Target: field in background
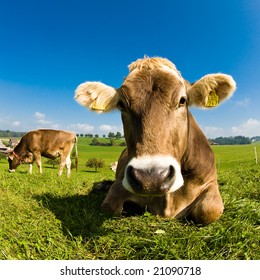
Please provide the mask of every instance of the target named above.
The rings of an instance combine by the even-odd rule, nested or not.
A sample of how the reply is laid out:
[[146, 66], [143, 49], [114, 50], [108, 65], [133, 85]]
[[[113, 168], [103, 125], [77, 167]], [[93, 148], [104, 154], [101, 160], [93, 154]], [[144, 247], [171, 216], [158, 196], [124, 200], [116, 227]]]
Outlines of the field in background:
[[246, 145], [241, 145], [219, 146], [212, 146], [212, 148], [215, 154], [216, 165], [217, 165], [218, 170], [224, 170], [228, 168], [232, 168], [238, 165], [248, 165], [256, 163], [255, 158], [255, 151], [254, 147], [256, 147], [257, 154], [258, 158], [258, 162], [260, 162], [260, 143], [254, 143], [256, 144]]
[[[260, 259], [259, 243], [260, 219], [259, 199], [260, 165], [255, 165], [254, 145], [236, 146], [213, 146], [219, 175], [219, 183], [225, 206], [225, 211], [220, 220], [206, 227], [198, 227], [189, 222], [182, 222], [171, 219], [166, 219], [154, 216], [146, 212], [142, 215], [124, 215], [120, 217], [114, 217], [102, 211], [100, 207], [106, 193], [96, 193], [91, 191], [95, 182], [114, 179], [114, 172], [109, 169], [110, 163], [116, 161], [124, 147], [116, 146], [109, 147], [89, 146], [90, 139], [79, 138], [78, 144], [79, 150], [79, 169], [77, 174], [73, 168], [71, 178], [67, 178], [64, 173], [61, 178], [57, 176], [58, 169], [44, 164], [42, 177], [38, 175], [38, 169], [34, 164], [33, 175], [28, 175], [28, 166], [20, 166], [14, 174], [8, 174], [8, 164], [4, 159], [0, 160], [0, 259]], [[92, 157], [97, 157], [105, 160], [105, 167], [96, 173], [93, 169], [85, 167], [86, 160]], [[260, 160], [260, 144], [256, 145]]]
[[[113, 146], [92, 146], [90, 145], [91, 141], [91, 139], [87, 138], [78, 138], [78, 143], [79, 161], [79, 165], [82, 169], [86, 168], [85, 166], [87, 159], [94, 157], [100, 158], [105, 160], [105, 168], [101, 169], [102, 173], [104, 171], [106, 172], [109, 168], [111, 163], [117, 161], [121, 153], [124, 149], [126, 147], [118, 146], [119, 145]], [[99, 140], [100, 142], [109, 143], [109, 140], [100, 138]], [[119, 144], [123, 142], [123, 140], [117, 140], [115, 144]], [[88, 170], [92, 170], [90, 169], [88, 168]]]

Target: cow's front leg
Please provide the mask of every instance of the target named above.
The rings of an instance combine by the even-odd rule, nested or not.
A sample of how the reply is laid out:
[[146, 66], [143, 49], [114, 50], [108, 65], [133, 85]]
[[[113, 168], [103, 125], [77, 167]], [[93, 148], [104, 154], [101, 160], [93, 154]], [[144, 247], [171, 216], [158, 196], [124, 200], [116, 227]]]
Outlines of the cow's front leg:
[[107, 211], [113, 213], [113, 214], [118, 216], [121, 215], [123, 208], [124, 202], [128, 200], [132, 197], [132, 194], [123, 187], [122, 184], [121, 180], [119, 181], [115, 181], [110, 188], [108, 193], [105, 199], [102, 204], [102, 208]]
[[205, 225], [209, 224], [215, 221], [220, 217], [223, 212], [224, 208], [223, 202], [219, 191], [217, 182], [215, 182], [210, 185], [207, 189], [203, 191], [203, 193], [201, 197], [192, 210], [190, 214], [191, 218], [193, 219], [195, 223]]

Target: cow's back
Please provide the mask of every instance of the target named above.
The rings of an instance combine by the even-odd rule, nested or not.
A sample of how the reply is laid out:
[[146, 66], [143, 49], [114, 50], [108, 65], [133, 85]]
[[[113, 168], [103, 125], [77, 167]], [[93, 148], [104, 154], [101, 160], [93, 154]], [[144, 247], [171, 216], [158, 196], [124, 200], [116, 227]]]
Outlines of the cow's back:
[[35, 133], [34, 137], [42, 141], [38, 141], [41, 142], [43, 146], [42, 148], [46, 148], [57, 147], [63, 148], [65, 146], [70, 143], [74, 143], [75, 141], [76, 136], [73, 133], [64, 131], [56, 130], [48, 130], [40, 129], [42, 130], [35, 131]]
[[43, 152], [50, 151], [54, 149], [64, 149], [67, 145], [72, 144], [76, 142], [76, 136], [75, 134], [70, 132], [57, 130], [39, 129], [40, 130], [31, 131], [29, 132], [21, 138], [21, 140], [14, 150], [15, 152], [26, 151], [32, 152], [35, 151]]

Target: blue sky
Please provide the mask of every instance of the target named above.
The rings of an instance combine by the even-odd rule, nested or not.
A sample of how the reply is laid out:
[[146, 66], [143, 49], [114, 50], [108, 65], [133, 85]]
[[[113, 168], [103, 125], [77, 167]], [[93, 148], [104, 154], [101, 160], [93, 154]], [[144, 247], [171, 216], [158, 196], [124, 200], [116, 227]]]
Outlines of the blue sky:
[[246, 135], [250, 137], [260, 134], [260, 2], [256, 0], [189, 0], [185, 1], [173, 0], [136, 0], [126, 1], [118, 0], [100, 1], [66, 0], [22, 1], [0, 1], [0, 130], [28, 131], [39, 128], [52, 128], [69, 130], [79, 133], [106, 134], [122, 130], [121, 118], [118, 112], [103, 114], [95, 114], [78, 105], [74, 99], [74, 91], [79, 84], [86, 81], [100, 81], [118, 88], [128, 72], [127, 65], [144, 55], [165, 57], [175, 63], [185, 79], [194, 82], [206, 74], [220, 72], [232, 75], [237, 83], [237, 90], [232, 98], [219, 107], [211, 110], [190, 109], [207, 137]]

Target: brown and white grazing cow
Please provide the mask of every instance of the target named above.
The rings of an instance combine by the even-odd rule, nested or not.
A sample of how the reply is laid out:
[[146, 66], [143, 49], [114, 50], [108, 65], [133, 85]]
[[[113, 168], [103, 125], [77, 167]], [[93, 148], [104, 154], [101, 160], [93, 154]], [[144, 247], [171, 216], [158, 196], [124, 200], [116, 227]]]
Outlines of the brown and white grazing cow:
[[187, 106], [196, 105], [203, 108], [216, 106], [225, 99], [231, 96], [236, 87], [236, 83], [231, 76], [219, 73], [206, 75], [196, 82], [191, 84], [183, 78], [173, 63], [166, 59], [156, 57], [151, 59], [146, 57], [136, 61], [129, 66], [129, 74], [125, 79], [121, 87], [116, 89], [99, 82], [87, 82], [78, 86], [75, 93], [75, 97], [78, 102], [90, 109], [102, 112], [110, 111], [117, 108], [121, 111], [127, 147], [122, 153], [119, 159], [116, 175], [116, 179], [102, 205], [106, 209], [117, 215], [121, 214], [125, 202], [133, 202], [153, 213], [165, 217], [172, 217], [179, 218], [188, 217], [198, 224], [206, 225], [218, 219], [222, 213], [224, 208], [218, 186], [214, 155], [207, 140], [189, 111]]
[[35, 160], [39, 169], [40, 175], [42, 173], [41, 155], [47, 158], [54, 159], [60, 156], [60, 165], [58, 174], [59, 176], [62, 174], [65, 164], [67, 168], [67, 174], [69, 177], [71, 170], [71, 162], [70, 155], [75, 143], [76, 157], [76, 169], [77, 167], [77, 138], [74, 133], [58, 130], [39, 129], [39, 130], [32, 131], [24, 135], [19, 143], [9, 155], [8, 159], [9, 163], [9, 171], [14, 172], [18, 166], [22, 163], [30, 163], [30, 173], [32, 173], [32, 164]]

